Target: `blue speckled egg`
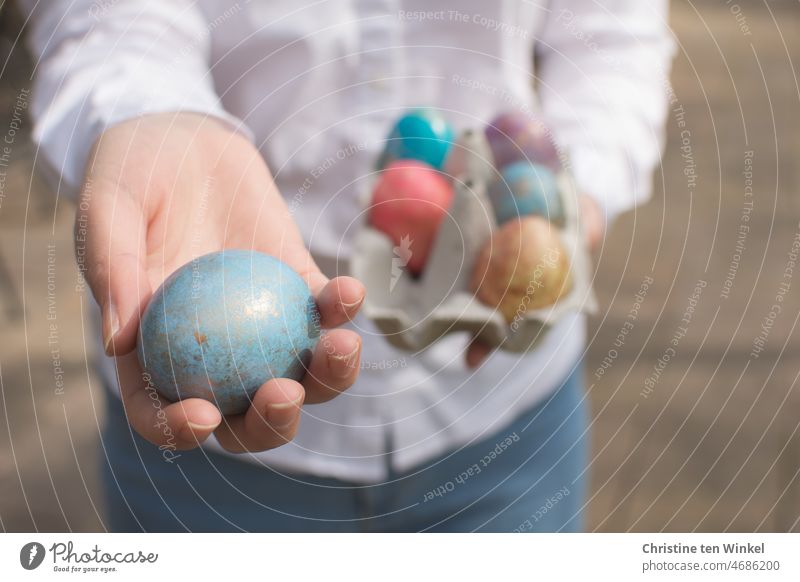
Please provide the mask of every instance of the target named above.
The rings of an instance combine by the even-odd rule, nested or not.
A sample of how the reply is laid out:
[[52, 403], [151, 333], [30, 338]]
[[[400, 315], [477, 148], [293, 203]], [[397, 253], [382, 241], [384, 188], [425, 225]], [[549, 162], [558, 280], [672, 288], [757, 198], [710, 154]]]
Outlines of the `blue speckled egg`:
[[512, 219], [529, 215], [539, 215], [557, 223], [563, 221], [564, 215], [559, 190], [555, 176], [550, 169], [542, 165], [524, 161], [512, 163], [501, 170], [501, 178], [492, 183], [489, 189], [489, 196], [499, 225]]
[[241, 250], [227, 250], [203, 256], [185, 265], [168, 277], [153, 296], [141, 320], [138, 348], [139, 361], [160, 394], [171, 401], [196, 397], [214, 402], [223, 414], [237, 414], [247, 410], [254, 392], [266, 381], [272, 378], [302, 379], [320, 334], [317, 307], [306, 283], [294, 270], [276, 258], [261, 253]]
[[394, 161], [411, 159], [424, 162], [437, 169], [441, 170], [454, 141], [454, 131], [442, 115], [431, 109], [415, 109], [410, 111], [398, 120], [387, 139], [384, 151], [378, 163], [378, 168], [382, 169]]

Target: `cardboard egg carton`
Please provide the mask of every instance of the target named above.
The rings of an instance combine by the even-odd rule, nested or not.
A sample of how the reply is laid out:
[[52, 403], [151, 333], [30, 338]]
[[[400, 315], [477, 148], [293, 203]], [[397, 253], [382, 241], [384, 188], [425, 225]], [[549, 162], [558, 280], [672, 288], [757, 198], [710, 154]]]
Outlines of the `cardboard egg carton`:
[[363, 222], [355, 236], [350, 268], [351, 273], [366, 285], [367, 295], [362, 311], [381, 331], [392, 345], [410, 351], [422, 350], [448, 333], [468, 331], [490, 346], [513, 352], [523, 352], [533, 349], [544, 336], [547, 329], [567, 313], [578, 311], [593, 312], [597, 306], [590, 284], [590, 259], [584, 243], [579, 222], [576, 191], [569, 173], [562, 170], [557, 177], [565, 218], [559, 229], [564, 249], [570, 257], [571, 289], [554, 304], [541, 309], [525, 311], [512, 327], [498, 310], [481, 302], [468, 288], [476, 257], [497, 227], [487, 191], [490, 181], [499, 177], [491, 162], [491, 155], [482, 132], [466, 131], [455, 145], [445, 171], [453, 178], [454, 196], [450, 209], [440, 228], [423, 273], [416, 279], [405, 269], [403, 249], [397, 247], [388, 236]]

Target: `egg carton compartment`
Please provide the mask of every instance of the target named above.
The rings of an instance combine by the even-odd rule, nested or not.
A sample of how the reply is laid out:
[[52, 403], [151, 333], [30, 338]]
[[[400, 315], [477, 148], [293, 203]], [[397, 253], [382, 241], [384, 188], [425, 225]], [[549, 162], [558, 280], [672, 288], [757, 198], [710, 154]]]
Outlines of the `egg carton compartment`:
[[558, 228], [563, 248], [569, 256], [571, 289], [553, 304], [541, 309], [525, 311], [514, 325], [509, 324], [497, 309], [481, 302], [469, 289], [469, 280], [478, 254], [497, 228], [492, 208], [487, 196], [487, 188], [492, 175], [497, 176], [489, 162], [488, 148], [477, 133], [467, 131], [460, 141], [464, 154], [448, 167], [454, 177], [454, 197], [448, 212], [440, 227], [423, 273], [416, 279], [404, 268], [401, 252], [387, 235], [373, 228], [364, 220], [356, 233], [350, 263], [351, 274], [365, 283], [367, 295], [362, 311], [381, 331], [389, 343], [404, 350], [417, 351], [424, 349], [448, 333], [467, 331], [490, 346], [513, 352], [524, 352], [535, 348], [550, 327], [566, 314], [577, 311], [594, 312], [597, 304], [591, 289], [590, 259], [581, 233], [575, 187], [569, 174], [563, 169], [557, 176], [559, 193], [564, 210], [564, 221]]

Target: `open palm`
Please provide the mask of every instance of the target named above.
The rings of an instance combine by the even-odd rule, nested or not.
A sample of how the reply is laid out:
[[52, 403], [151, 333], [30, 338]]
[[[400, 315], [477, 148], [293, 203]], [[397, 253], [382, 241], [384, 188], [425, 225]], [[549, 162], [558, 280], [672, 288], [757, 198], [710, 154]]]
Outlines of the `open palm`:
[[364, 287], [353, 278], [339, 277], [329, 281], [314, 264], [263, 160], [248, 140], [219, 122], [193, 113], [150, 115], [111, 127], [99, 138], [89, 162], [77, 217], [78, 248], [85, 253], [86, 278], [102, 311], [105, 351], [117, 358], [121, 392], [129, 421], [135, 430], [155, 444], [170, 442], [181, 449], [196, 447], [213, 432], [223, 447], [234, 452], [269, 449], [289, 441], [297, 430], [302, 403], [325, 402], [353, 384], [357, 376], [361, 344], [358, 334], [348, 330], [327, 331], [313, 356], [307, 373], [300, 383], [287, 379], [268, 380], [256, 393], [246, 414], [223, 418], [212, 403], [199, 399], [153, 404], [134, 351], [140, 316], [155, 289], [174, 271], [198, 256], [228, 248], [250, 249], [270, 254], [287, 263], [304, 278], [315, 295], [325, 329], [340, 325], [356, 314], [364, 298]]

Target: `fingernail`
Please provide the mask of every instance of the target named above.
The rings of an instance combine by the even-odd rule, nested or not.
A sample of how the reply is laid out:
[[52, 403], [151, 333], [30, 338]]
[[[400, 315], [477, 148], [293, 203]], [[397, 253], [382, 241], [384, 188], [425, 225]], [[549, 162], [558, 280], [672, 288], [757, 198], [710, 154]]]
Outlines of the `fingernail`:
[[218, 425], [205, 425], [194, 423], [190, 421], [186, 423], [185, 427], [181, 432], [181, 436], [186, 440], [196, 439], [199, 437], [205, 437], [206, 434], [216, 429]]
[[115, 336], [119, 331], [120, 326], [117, 311], [113, 303], [109, 303], [105, 313], [103, 324], [104, 348], [107, 355], [112, 355], [111, 349], [113, 340]]
[[355, 348], [349, 354], [331, 354], [328, 356], [329, 362], [329, 367], [332, 374], [339, 379], [343, 379], [349, 376], [353, 368], [357, 366], [361, 345], [360, 339], [357, 343]]
[[362, 296], [358, 301], [352, 303], [348, 303], [340, 301], [337, 305], [338, 310], [345, 314], [349, 314], [352, 312], [357, 311], [360, 306], [363, 302], [366, 296]]
[[289, 402], [277, 403], [268, 405], [266, 413], [266, 418], [269, 423], [274, 429], [279, 431], [290, 427], [296, 420], [298, 410], [302, 403], [302, 396], [296, 400]]

